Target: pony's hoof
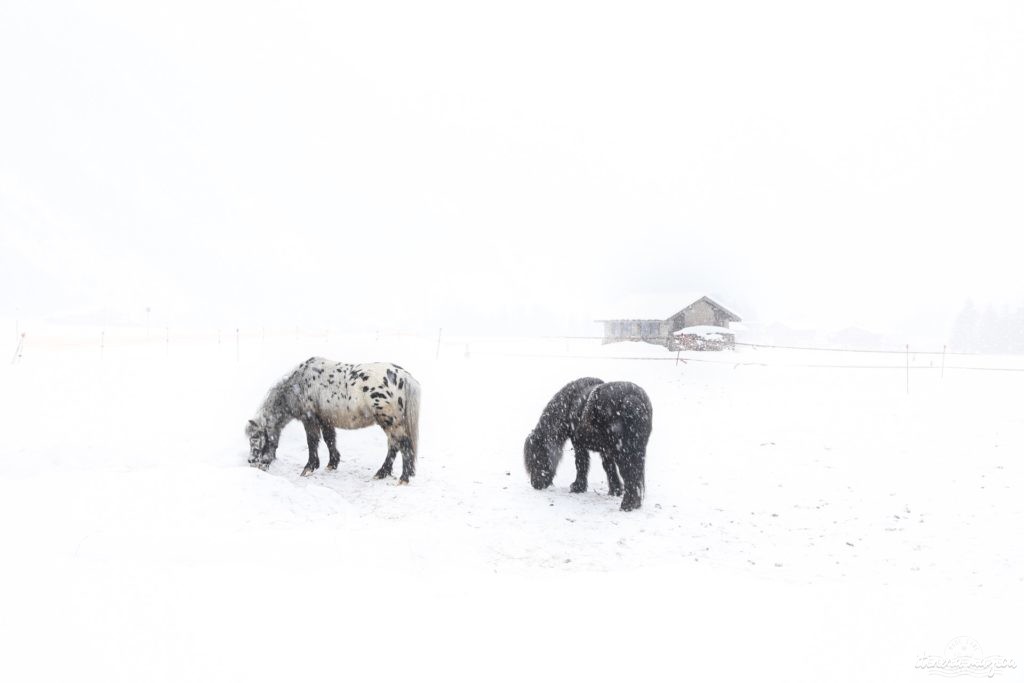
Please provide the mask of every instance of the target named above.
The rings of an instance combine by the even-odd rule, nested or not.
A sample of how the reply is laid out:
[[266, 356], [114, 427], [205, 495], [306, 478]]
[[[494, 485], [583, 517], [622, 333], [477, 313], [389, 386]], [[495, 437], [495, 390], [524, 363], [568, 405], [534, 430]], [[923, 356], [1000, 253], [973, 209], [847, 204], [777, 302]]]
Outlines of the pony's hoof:
[[307, 468], [304, 468], [300, 476], [307, 477], [311, 475], [314, 471], [314, 469], [309, 467], [305, 467]]
[[587, 488], [587, 483], [574, 482], [570, 486], [569, 490], [573, 493], [581, 493], [586, 492]]
[[624, 499], [624, 500], [620, 508], [621, 511], [627, 512], [635, 510], [641, 508], [641, 502], [637, 500], [632, 500]]
[[325, 471], [336, 471], [337, 467], [336, 465], [330, 464], [325, 467]]
[[399, 486], [404, 485], [408, 485], [409, 483], [409, 479], [404, 477], [399, 479]]
[[390, 473], [385, 471], [379, 471], [374, 475], [373, 479], [378, 480], [384, 479], [390, 476]]
[[255, 465], [259, 470], [264, 471], [268, 471], [269, 469], [269, 463], [260, 463], [256, 465]]

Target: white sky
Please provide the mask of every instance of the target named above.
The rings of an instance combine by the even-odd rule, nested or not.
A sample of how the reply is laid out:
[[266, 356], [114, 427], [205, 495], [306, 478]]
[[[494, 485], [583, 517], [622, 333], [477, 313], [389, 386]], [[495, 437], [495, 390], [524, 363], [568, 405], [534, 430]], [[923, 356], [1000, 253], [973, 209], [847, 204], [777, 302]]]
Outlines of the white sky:
[[965, 299], [1014, 303], [1024, 299], [1020, 263], [1024, 209], [1024, 7], [1020, 2], [773, 2], [559, 3], [448, 2], [266, 3], [6, 2], [0, 9], [0, 316], [42, 316], [65, 311], [110, 311], [136, 318], [150, 305], [156, 319], [224, 324], [374, 326], [597, 331], [589, 322], [618, 300], [696, 290], [710, 291], [743, 318], [943, 334]]

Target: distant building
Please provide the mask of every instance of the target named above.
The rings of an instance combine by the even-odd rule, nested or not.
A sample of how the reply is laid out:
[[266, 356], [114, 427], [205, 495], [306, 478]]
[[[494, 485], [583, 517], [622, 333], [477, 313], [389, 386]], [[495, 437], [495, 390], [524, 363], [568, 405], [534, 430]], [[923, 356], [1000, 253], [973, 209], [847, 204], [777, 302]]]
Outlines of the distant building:
[[[625, 341], [640, 341], [660, 345], [670, 349], [703, 347], [707, 349], [734, 348], [735, 340], [734, 334], [728, 328], [730, 323], [741, 321], [740, 317], [706, 296], [698, 296], [682, 309], [667, 318], [623, 318], [598, 320], [604, 325], [603, 344]], [[686, 328], [698, 328], [691, 331]]]

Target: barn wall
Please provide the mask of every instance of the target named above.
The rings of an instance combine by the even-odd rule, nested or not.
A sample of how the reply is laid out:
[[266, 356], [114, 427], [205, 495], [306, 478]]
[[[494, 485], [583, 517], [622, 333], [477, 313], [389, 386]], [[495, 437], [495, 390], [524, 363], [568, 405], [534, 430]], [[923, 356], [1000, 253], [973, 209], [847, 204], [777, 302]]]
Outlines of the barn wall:
[[659, 344], [663, 344], [670, 331], [666, 321], [656, 320], [610, 320], [603, 322], [604, 330], [602, 342], [604, 344], [627, 340], [641, 340]]
[[668, 334], [679, 330], [686, 326], [685, 317], [685, 310], [665, 321], [665, 327]]
[[709, 304], [705, 301], [698, 301], [685, 310], [685, 326], [690, 327], [700, 325], [724, 326], [717, 309]]
[[602, 344], [606, 344], [614, 342], [617, 338], [616, 333], [616, 324], [612, 321], [605, 321], [603, 324], [604, 328]]

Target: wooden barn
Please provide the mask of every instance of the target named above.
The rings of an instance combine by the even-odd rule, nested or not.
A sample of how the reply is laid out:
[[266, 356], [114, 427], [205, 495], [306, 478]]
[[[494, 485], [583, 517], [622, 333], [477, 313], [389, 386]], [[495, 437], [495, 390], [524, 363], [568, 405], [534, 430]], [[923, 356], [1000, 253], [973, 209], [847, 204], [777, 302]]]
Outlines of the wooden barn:
[[[640, 341], [660, 345], [673, 350], [680, 348], [694, 348], [698, 344], [708, 350], [715, 350], [734, 347], [735, 338], [728, 328], [730, 323], [742, 322], [740, 317], [706, 295], [697, 295], [682, 299], [690, 302], [675, 313], [665, 318], [651, 317], [613, 318], [598, 320], [604, 327], [602, 344], [626, 341]], [[699, 338], [710, 335], [707, 328], [716, 328], [713, 336], [708, 337], [713, 343], [705, 344], [691, 338], [695, 333]], [[690, 334], [688, 328], [697, 328]]]

